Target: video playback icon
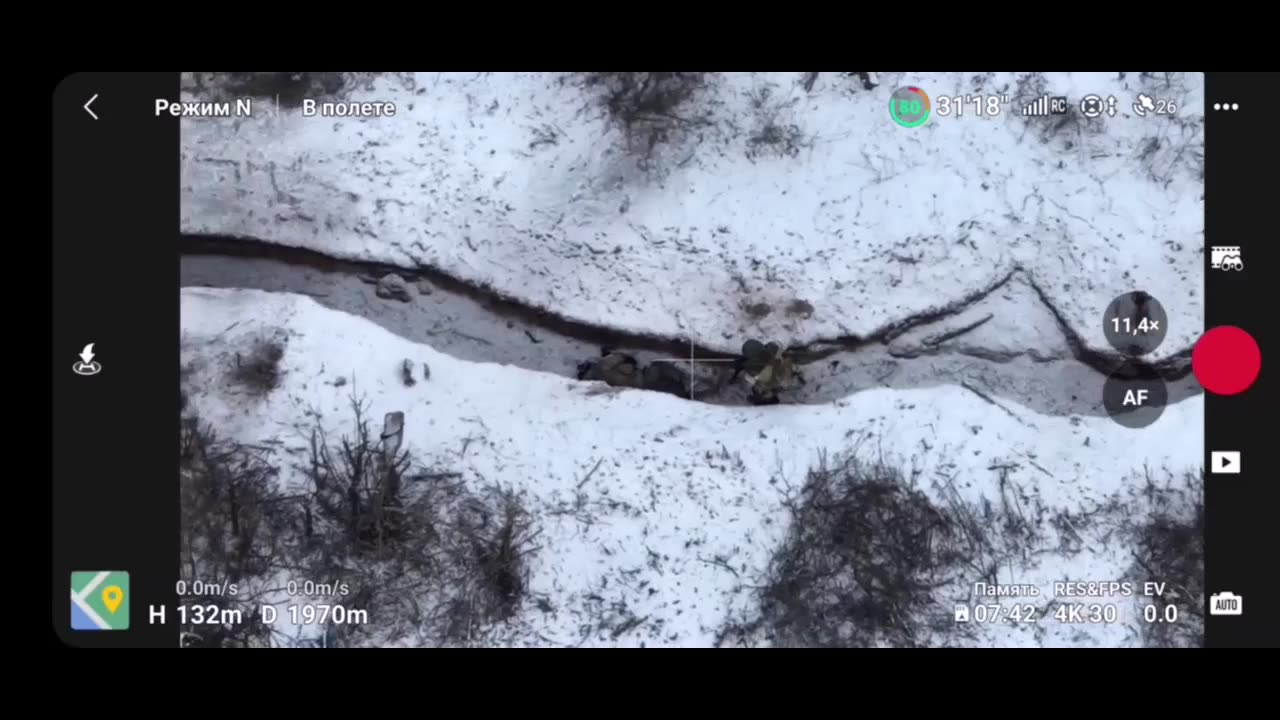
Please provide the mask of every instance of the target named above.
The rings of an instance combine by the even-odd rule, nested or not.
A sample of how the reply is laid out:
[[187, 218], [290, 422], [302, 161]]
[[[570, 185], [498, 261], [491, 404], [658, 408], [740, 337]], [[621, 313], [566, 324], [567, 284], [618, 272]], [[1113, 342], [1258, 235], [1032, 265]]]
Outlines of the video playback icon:
[[1219, 475], [1224, 474], [1240, 474], [1242, 465], [1240, 451], [1211, 451], [1211, 474]]

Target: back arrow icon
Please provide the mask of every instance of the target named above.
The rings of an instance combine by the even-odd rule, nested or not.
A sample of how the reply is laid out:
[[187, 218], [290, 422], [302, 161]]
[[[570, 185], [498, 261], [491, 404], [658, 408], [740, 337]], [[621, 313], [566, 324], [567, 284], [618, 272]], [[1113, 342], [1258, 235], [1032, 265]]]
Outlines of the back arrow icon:
[[85, 110], [93, 119], [97, 120], [98, 116], [91, 110], [89, 106], [98, 98], [98, 94], [94, 94], [83, 106]]

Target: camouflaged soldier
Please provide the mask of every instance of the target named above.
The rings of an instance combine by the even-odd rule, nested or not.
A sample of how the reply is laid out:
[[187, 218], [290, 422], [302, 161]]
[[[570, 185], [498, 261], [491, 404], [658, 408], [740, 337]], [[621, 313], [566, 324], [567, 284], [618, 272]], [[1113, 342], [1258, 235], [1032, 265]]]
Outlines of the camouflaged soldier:
[[741, 356], [735, 369], [734, 378], [743, 373], [747, 376], [750, 387], [750, 402], [759, 405], [780, 404], [779, 392], [789, 388], [798, 379], [791, 359], [785, 356], [780, 346], [773, 342], [764, 344], [752, 338], [744, 343]]
[[651, 363], [643, 369], [643, 387], [649, 390], [668, 393], [688, 399], [691, 395], [690, 384], [693, 380], [674, 363], [660, 361]]
[[585, 362], [579, 365], [577, 375], [579, 380], [598, 380], [603, 381], [612, 386], [623, 387], [642, 387], [643, 379], [640, 367], [635, 358], [627, 354], [604, 349], [600, 360]]

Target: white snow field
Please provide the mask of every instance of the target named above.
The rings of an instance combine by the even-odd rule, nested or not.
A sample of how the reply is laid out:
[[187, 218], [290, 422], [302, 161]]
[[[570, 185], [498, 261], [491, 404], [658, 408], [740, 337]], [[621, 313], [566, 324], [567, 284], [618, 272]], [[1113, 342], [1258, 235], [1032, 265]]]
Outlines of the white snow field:
[[[1201, 395], [1168, 407], [1158, 421], [1143, 430], [1124, 429], [1106, 417], [1042, 416], [1006, 401], [1004, 410], [955, 385], [919, 390], [872, 389], [823, 406], [719, 407], [643, 391], [603, 391], [602, 386], [498, 364], [462, 361], [394, 335], [370, 321], [328, 309], [307, 296], [251, 290], [183, 289], [181, 311], [191, 408], [231, 439], [273, 450], [287, 488], [299, 480], [291, 464], [304, 462], [313, 409], [335, 437], [352, 429], [348, 401], [353, 386], [368, 398], [374, 420], [393, 410], [405, 412], [404, 447], [419, 459], [459, 472], [467, 483], [500, 480], [524, 492], [544, 529], [531, 565], [529, 595], [514, 620], [482, 630], [485, 645], [710, 646], [729, 619], [752, 612], [752, 585], [787, 530], [782, 487], [799, 484], [821, 451], [853, 450], [898, 466], [938, 503], [949, 487], [975, 506], [1001, 498], [1001, 466], [1012, 484], [1050, 510], [1084, 511], [1113, 493], [1136, 495], [1145, 472], [1161, 477], [1199, 468], [1203, 457]], [[1078, 554], [1040, 553], [999, 569], [1000, 582], [1035, 584], [1048, 597], [1052, 582], [1126, 580], [1133, 562], [1129, 548], [1081, 529]], [[1142, 622], [1138, 598], [1114, 598], [1121, 615], [1115, 624], [1065, 624], [1046, 617], [1033, 624], [974, 624], [971, 644], [1004, 646], [1135, 645]], [[234, 352], [254, 334], [287, 332], [282, 384], [264, 399], [245, 398], [224, 377]], [[416, 646], [422, 641], [401, 622], [371, 628], [368, 644]], [[406, 388], [398, 372], [403, 358], [430, 365], [430, 379]], [[578, 502], [579, 493], [593, 521], [550, 511], [561, 504]], [[613, 629], [585, 626], [587, 616], [617, 614]], [[495, 237], [487, 259], [474, 268], [491, 268], [501, 241]], [[936, 608], [940, 621], [951, 621], [949, 598]], [[972, 597], [956, 591], [954, 602], [972, 602]], [[958, 182], [958, 174], [935, 182]]]
[[[344, 100], [394, 102], [395, 117], [327, 119], [258, 102], [252, 117], [192, 118], [183, 121], [182, 174], [183, 227], [186, 232], [243, 236], [347, 258], [429, 266], [575, 320], [668, 337], [691, 338], [706, 346], [735, 352], [748, 334], [794, 343], [870, 334], [918, 314], [956, 303], [1016, 273], [1040, 292], [1021, 294], [1026, 303], [1048, 302], [1089, 348], [1110, 352], [1103, 334], [1102, 310], [1119, 294], [1144, 289], [1161, 302], [1170, 316], [1168, 335], [1151, 360], [1187, 353], [1201, 331], [1203, 78], [1198, 74], [1134, 73], [882, 73], [874, 91], [836, 73], [822, 73], [811, 93], [802, 88], [804, 73], [716, 74], [683, 111], [706, 120], [696, 131], [662, 144], [643, 171], [596, 95], [573, 76], [539, 73], [388, 73], [350, 91]], [[889, 119], [888, 100], [895, 87], [919, 85], [933, 97], [934, 116], [921, 128], [901, 128]], [[1000, 319], [999, 347], [1037, 348], [1046, 331], [1032, 320], [1052, 317], [1041, 306]], [[1008, 97], [997, 116], [941, 116], [941, 96]], [[1067, 116], [1027, 119], [1018, 109], [1041, 94], [1067, 96], [1074, 110]], [[1073, 107], [1088, 93], [1118, 98], [1117, 115], [1086, 119]], [[1139, 93], [1177, 104], [1177, 115], [1137, 117], [1131, 108]], [[791, 140], [793, 153], [759, 141], [779, 132]]]

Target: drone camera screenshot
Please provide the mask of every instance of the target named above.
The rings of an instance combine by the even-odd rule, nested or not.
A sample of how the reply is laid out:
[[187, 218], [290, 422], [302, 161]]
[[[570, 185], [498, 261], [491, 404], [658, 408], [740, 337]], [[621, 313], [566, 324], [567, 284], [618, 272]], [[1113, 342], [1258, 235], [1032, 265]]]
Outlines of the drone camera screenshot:
[[1274, 225], [1265, 157], [1277, 157], [1275, 74], [1194, 72], [218, 72], [65, 74], [52, 89], [53, 428], [51, 642], [65, 648], [768, 648], [1239, 648], [1280, 646], [1280, 590], [1269, 529], [1280, 487], [1267, 469], [1262, 278]]

